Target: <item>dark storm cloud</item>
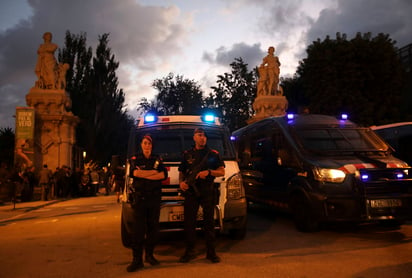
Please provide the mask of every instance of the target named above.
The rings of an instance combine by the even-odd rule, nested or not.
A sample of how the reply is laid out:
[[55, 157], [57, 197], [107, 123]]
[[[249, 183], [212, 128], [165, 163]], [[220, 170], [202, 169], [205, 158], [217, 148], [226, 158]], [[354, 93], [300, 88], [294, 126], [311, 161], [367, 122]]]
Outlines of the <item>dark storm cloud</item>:
[[406, 45], [412, 42], [412, 1], [408, 0], [339, 0], [336, 9], [329, 8], [322, 11], [319, 18], [314, 23], [308, 33], [308, 44], [320, 37], [321, 41], [328, 35], [334, 38], [337, 32], [346, 33], [349, 39], [353, 37], [358, 32], [364, 33], [371, 32], [373, 37], [380, 33], [389, 34], [390, 38], [397, 41], [396, 46], [401, 47]]
[[[158, 64], [171, 55], [179, 52], [181, 45], [185, 43], [185, 36], [184, 25], [179, 22], [179, 10], [175, 7], [162, 7], [142, 6], [137, 1], [131, 0], [114, 1], [110, 0], [89, 1], [77, 0], [28, 0], [32, 10], [32, 17], [22, 20], [16, 25], [0, 33], [0, 96], [2, 100], [0, 104], [0, 127], [8, 126], [13, 127], [15, 121], [12, 117], [16, 106], [26, 106], [25, 96], [34, 84], [36, 78], [34, 71], [37, 56], [36, 52], [38, 47], [42, 42], [42, 34], [47, 31], [52, 32], [54, 42], [58, 44], [60, 48], [64, 47], [64, 39], [67, 29], [73, 34], [86, 33], [87, 45], [96, 48], [98, 36], [109, 32], [109, 46], [118, 61], [123, 65], [131, 64], [141, 70], [154, 70]], [[123, 87], [128, 85], [128, 78], [122, 75], [123, 81]]]
[[[313, 22], [313, 15], [309, 14], [314, 11], [305, 10], [309, 7], [312, 8], [311, 5], [319, 5], [318, 1], [291, 0], [287, 1], [255, 0], [254, 2], [258, 5], [264, 2], [266, 7], [259, 18], [259, 31], [265, 34], [273, 43], [276, 48], [276, 55], [282, 57], [284, 53], [291, 53], [296, 61], [301, 60], [306, 46], [306, 30], [310, 27]], [[324, 1], [322, 5], [330, 5], [330, 1]], [[294, 67], [292, 66], [283, 64], [283, 67]], [[305, 2], [310, 4], [305, 6]]]
[[270, 2], [270, 6], [265, 11], [262, 17], [260, 25], [262, 30], [264, 30], [267, 34], [271, 35], [281, 34], [285, 38], [293, 33], [294, 28], [303, 26], [308, 24], [311, 20], [310, 18], [304, 10], [302, 10], [302, 0], [294, 0], [290, 1], [282, 1], [284, 2], [276, 1]]
[[262, 58], [265, 54], [265, 52], [262, 52], [260, 44], [248, 45], [244, 43], [236, 43], [229, 49], [223, 46], [219, 48], [213, 53], [209, 53], [205, 52], [203, 55], [203, 60], [208, 62], [212, 64], [216, 64], [227, 67], [237, 58], [241, 57], [246, 64], [248, 64], [248, 69], [250, 70], [256, 65], [260, 64]]

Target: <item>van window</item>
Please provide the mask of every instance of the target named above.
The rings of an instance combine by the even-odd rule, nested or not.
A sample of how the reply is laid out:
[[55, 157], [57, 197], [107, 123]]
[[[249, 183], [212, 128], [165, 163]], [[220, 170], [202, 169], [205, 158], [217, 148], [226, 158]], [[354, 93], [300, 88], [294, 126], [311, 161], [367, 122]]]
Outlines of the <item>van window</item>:
[[[139, 143], [142, 137], [146, 134], [150, 134], [152, 137], [154, 142], [153, 147], [153, 152], [161, 156], [166, 161], [180, 161], [182, 156], [182, 152], [194, 146], [193, 137], [193, 131], [196, 127], [177, 125], [168, 125], [166, 133], [164, 127], [158, 127], [140, 128], [135, 135], [134, 146], [137, 146], [134, 151], [138, 150]], [[235, 159], [235, 152], [233, 147], [230, 143], [230, 137], [222, 128], [213, 128], [203, 127], [207, 133], [208, 139], [207, 144], [209, 147], [218, 151], [224, 160], [231, 160]]]
[[387, 146], [376, 136], [366, 129], [347, 129], [349, 128], [341, 129], [326, 129], [297, 129], [296, 132], [298, 138], [304, 149], [314, 152], [339, 151], [367, 151], [386, 150]]
[[412, 125], [410, 122], [398, 123], [381, 126], [371, 128], [395, 149], [395, 156], [405, 161], [409, 164], [412, 164]]

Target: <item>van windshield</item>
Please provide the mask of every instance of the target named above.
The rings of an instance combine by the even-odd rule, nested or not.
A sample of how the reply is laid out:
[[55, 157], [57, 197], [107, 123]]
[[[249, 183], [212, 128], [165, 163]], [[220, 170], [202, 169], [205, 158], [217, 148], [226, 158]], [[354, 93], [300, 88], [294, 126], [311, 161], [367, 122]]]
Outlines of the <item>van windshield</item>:
[[[188, 126], [178, 125], [169, 125], [167, 126], [156, 126], [138, 129], [133, 136], [132, 142], [129, 142], [129, 149], [128, 154], [130, 156], [140, 151], [140, 141], [143, 135], [150, 134], [153, 139], [153, 153], [161, 156], [164, 161], [181, 161], [183, 151], [189, 149], [194, 146], [193, 137], [193, 132], [196, 126], [192, 125]], [[201, 126], [205, 129], [208, 137], [207, 144], [209, 147], [218, 151], [224, 160], [231, 160], [235, 159], [235, 151], [231, 141], [230, 140], [230, 134], [223, 128]]]
[[320, 128], [316, 129], [312, 128], [311, 129], [299, 128], [294, 131], [296, 131], [296, 135], [302, 147], [306, 150], [319, 153], [332, 152], [335, 154], [337, 152], [383, 152], [388, 150], [388, 146], [371, 130], [366, 128]]

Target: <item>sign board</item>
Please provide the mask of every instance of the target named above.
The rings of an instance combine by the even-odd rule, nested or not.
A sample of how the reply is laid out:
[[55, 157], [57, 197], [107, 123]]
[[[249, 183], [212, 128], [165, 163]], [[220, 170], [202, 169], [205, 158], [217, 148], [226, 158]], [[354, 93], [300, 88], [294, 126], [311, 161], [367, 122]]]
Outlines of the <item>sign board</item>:
[[15, 152], [14, 163], [16, 167], [22, 171], [28, 167], [33, 166], [34, 152], [34, 139], [35, 117], [35, 112], [34, 108], [30, 107], [16, 107], [16, 115], [15, 138]]

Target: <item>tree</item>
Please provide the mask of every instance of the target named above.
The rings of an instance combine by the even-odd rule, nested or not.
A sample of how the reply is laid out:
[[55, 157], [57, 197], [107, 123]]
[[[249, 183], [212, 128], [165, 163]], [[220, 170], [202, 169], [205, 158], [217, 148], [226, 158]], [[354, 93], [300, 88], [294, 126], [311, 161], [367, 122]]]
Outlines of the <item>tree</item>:
[[89, 83], [91, 80], [91, 60], [93, 56], [91, 47], [86, 47], [86, 34], [82, 33], [79, 35], [73, 35], [67, 30], [65, 40], [65, 47], [61, 51], [59, 48], [59, 60], [70, 64], [70, 68], [67, 72], [66, 76], [67, 84], [66, 90], [69, 92], [72, 102], [72, 109], [73, 113], [83, 119], [88, 110], [84, 109], [84, 100], [90, 98], [90, 94], [88, 93]]
[[248, 71], [247, 64], [244, 63], [242, 58], [238, 57], [230, 65], [232, 69], [231, 73], [225, 73], [222, 75], [218, 75], [217, 86], [211, 87], [213, 91], [205, 100], [207, 107], [213, 109], [220, 109], [221, 111], [222, 122], [232, 131], [246, 125], [248, 120], [253, 116], [253, 110], [252, 105], [256, 95], [257, 74], [256, 70], [252, 71]]
[[159, 115], [196, 115], [200, 114], [203, 107], [203, 93], [199, 85], [193, 80], [186, 79], [181, 75], [174, 76], [174, 73], [169, 73], [167, 77], [153, 81], [152, 85], [158, 92], [154, 100], [149, 101], [145, 98], [141, 99], [138, 111], [145, 112], [151, 111], [155, 112]]
[[13, 164], [14, 157], [15, 141], [15, 135], [13, 131], [13, 129], [8, 127], [9, 128], [0, 128], [0, 162], [2, 163], [6, 163], [10, 168]]
[[323, 41], [319, 39], [307, 48], [307, 58], [300, 62], [297, 72], [305, 92], [305, 96], [310, 100], [310, 111], [314, 113], [335, 114], [345, 112], [349, 113], [354, 121], [364, 125], [381, 124], [401, 120], [402, 116], [399, 108], [401, 104], [401, 92], [404, 82], [404, 72], [394, 46], [395, 42], [390, 39], [388, 35], [380, 34], [373, 38], [370, 33], [358, 34], [352, 40], [347, 40], [346, 36], [338, 33], [335, 40], [328, 37]]
[[112, 155], [125, 155], [127, 146], [128, 134], [134, 121], [127, 115], [127, 110], [124, 109], [124, 93], [122, 89], [118, 89], [118, 80], [116, 73], [119, 63], [115, 61], [115, 57], [108, 46], [108, 34], [99, 35], [99, 42], [95, 53], [95, 57], [93, 57], [91, 48], [86, 48], [86, 38], [84, 33], [77, 37], [66, 32], [66, 47], [59, 53], [59, 57], [62, 61], [71, 65], [71, 68], [66, 77], [68, 79], [67, 88], [69, 92], [73, 103], [72, 107], [73, 113], [81, 119], [76, 131], [77, 144], [85, 149], [89, 158], [98, 163], [105, 164], [111, 159]]
[[300, 113], [308, 106], [308, 102], [307, 98], [304, 93], [301, 80], [297, 75], [292, 76], [294, 77], [281, 78], [281, 85], [283, 89], [285, 96], [288, 101], [288, 111], [294, 113]]

